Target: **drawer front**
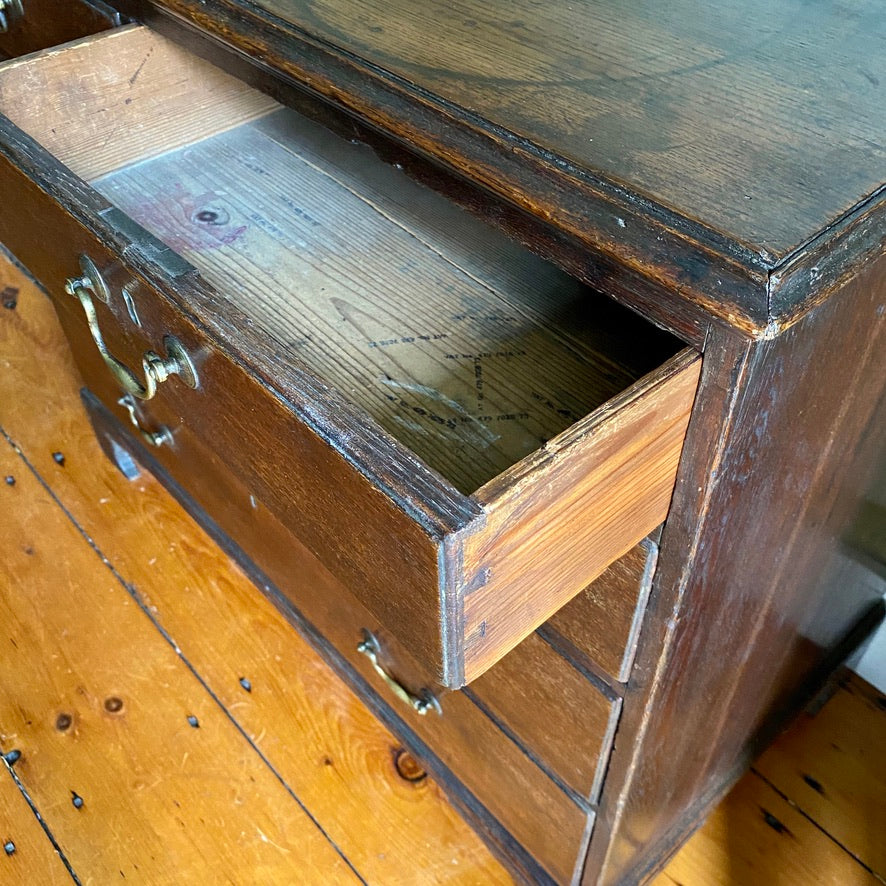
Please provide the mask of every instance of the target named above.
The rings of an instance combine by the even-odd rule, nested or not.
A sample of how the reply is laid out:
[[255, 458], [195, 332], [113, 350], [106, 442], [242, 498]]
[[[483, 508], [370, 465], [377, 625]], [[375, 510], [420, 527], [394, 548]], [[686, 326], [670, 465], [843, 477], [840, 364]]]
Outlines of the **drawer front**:
[[[478, 684], [478, 690], [438, 691], [425, 671], [405, 652], [394, 637], [251, 492], [215, 449], [183, 427], [175, 435], [175, 446], [147, 450], [95, 400], [90, 408], [101, 443], [122, 469], [130, 470], [129, 454], [155, 472], [199, 519], [211, 513], [210, 531], [230, 537], [296, 610], [311, 623], [405, 724], [429, 747], [437, 759], [427, 761], [445, 787], [454, 775], [556, 882], [570, 882], [583, 851], [593, 817], [593, 805], [578, 795], [580, 783], [588, 783], [604, 769], [619, 704], [605, 697], [539, 638], [532, 637], [509, 655], [521, 672], [517, 681], [493, 668]], [[529, 702], [541, 702], [536, 719], [548, 716], [569, 733], [573, 756], [558, 770], [558, 756], [544, 740], [533, 745], [523, 717], [510, 714]], [[416, 699], [435, 700], [425, 715], [419, 715], [394, 695], [387, 679], [393, 679]], [[385, 680], [358, 647], [368, 630], [378, 645], [377, 663], [389, 677]], [[145, 426], [155, 429], [169, 420], [170, 411], [152, 406], [142, 412]], [[115, 391], [99, 376], [97, 387], [113, 399]], [[204, 468], [196, 475], [181, 465], [199, 460]], [[495, 698], [493, 692], [511, 694], [509, 698]]]
[[610, 566], [605, 572], [551, 618], [543, 628], [546, 637], [558, 647], [568, 644], [570, 655], [587, 662], [588, 666], [602, 671], [614, 681], [624, 682], [628, 680], [636, 651], [643, 617], [653, 580], [658, 553], [658, 545], [650, 538], [644, 540]]
[[544, 637], [543, 629], [539, 629], [463, 691], [509, 734], [513, 735], [547, 771], [586, 800], [597, 803], [602, 785], [622, 703], [604, 683], [594, 683], [559, 654]]
[[[57, 300], [56, 307], [68, 338], [73, 344], [83, 377], [120, 421], [135, 420], [143, 432], [162, 444], [151, 449], [155, 458], [251, 557], [256, 545], [254, 527], [268, 521], [292, 531], [296, 521], [281, 513], [276, 501], [268, 502], [266, 485], [257, 483], [241, 462], [239, 450], [230, 450], [230, 438], [221, 426], [228, 421], [225, 403], [215, 396], [217, 388], [190, 330], [168, 317], [153, 324], [154, 303], [140, 300], [136, 291], [129, 301], [143, 326], [159, 330], [147, 338], [160, 341], [160, 328], [174, 331], [193, 353], [201, 388], [192, 392], [176, 380], [158, 389], [156, 397], [147, 403], [120, 404], [120, 392], [85, 330], [79, 304], [72, 298]], [[595, 801], [603, 775], [620, 703], [593, 685], [539, 636], [532, 635], [471, 685], [472, 706], [481, 709], [526, 748], [537, 763], [583, 802]], [[359, 627], [374, 625], [373, 632], [385, 636], [387, 653], [397, 647], [397, 662], [409, 662], [410, 684], [436, 686], [434, 670], [418, 666], [383, 619], [366, 614]], [[134, 365], [146, 346], [140, 335], [130, 336], [112, 331], [108, 338], [112, 348]], [[276, 565], [279, 546], [261, 547], [254, 558], [263, 570], [275, 576], [287, 576], [286, 565]], [[120, 330], [133, 326], [123, 299], [112, 301]], [[334, 605], [326, 632], [341, 624], [343, 607]], [[260, 405], [252, 402], [248, 413], [254, 422], [262, 414]], [[358, 602], [349, 591], [347, 598], [355, 606]], [[358, 629], [347, 640], [353, 646]], [[301, 608], [304, 604], [294, 597], [292, 602]], [[132, 431], [142, 441], [145, 435]]]
[[[327, 440], [300, 419], [314, 404], [288, 402], [225, 350], [176, 298], [195, 305], [207, 298], [197, 278], [171, 253], [135, 227], [123, 230], [115, 223], [118, 217], [94, 191], [68, 176], [44, 154], [37, 157], [39, 171], [27, 168], [27, 148], [13, 159], [3, 156], [16, 133], [13, 126], [0, 133], [0, 192], [18, 212], [0, 214], [0, 240], [49, 289], [82, 375], [91, 381], [100, 380], [117, 394], [108, 400], [113, 403], [122, 395], [101, 358], [78, 300], [65, 292], [66, 280], [80, 273], [79, 256], [88, 254], [103, 274], [113, 295], [108, 305], [94, 299], [98, 322], [110, 353], [137, 372], [148, 349], [163, 353], [164, 336], [175, 335], [191, 355], [200, 383], [193, 391], [173, 376], [159, 388], [155, 413], [175, 434], [184, 421], [202, 438], [215, 441], [228, 467], [244, 479], [253, 495], [295, 533], [351, 587], [360, 589], [362, 600], [383, 622], [402, 634], [416, 656], [439, 674], [442, 658], [439, 594], [438, 542], [419, 520], [403, 512], [381, 488], [359, 471]], [[121, 293], [126, 287], [141, 325], [134, 324]], [[52, 183], [42, 187], [33, 180], [37, 175], [71, 188], [60, 194]], [[187, 468], [199, 473], [204, 467], [198, 459]], [[316, 404], [323, 404], [324, 392], [316, 392]], [[143, 238], [134, 248], [130, 236]]]
[[18, 0], [17, 5], [14, 1], [6, 11], [7, 27], [5, 33], [0, 33], [0, 58], [13, 58], [107, 30], [120, 24], [120, 15], [100, 1], [96, 3], [85, 0]]
[[[45, 283], [60, 307], [83, 373], [93, 379], [102, 366], [92, 337], [138, 376], [146, 353], [162, 369], [166, 337], [174, 336], [191, 355], [200, 383], [192, 390], [174, 376], [159, 387], [173, 414], [156, 413], [174, 438], [183, 421], [217, 450], [260, 502], [309, 547], [442, 686], [459, 687], [477, 679], [666, 517], [699, 372], [699, 356], [669, 342], [635, 373], [634, 355], [649, 345], [647, 323], [610, 304], [596, 304], [587, 323], [595, 346], [577, 363], [602, 366], [603, 403], [467, 496], [309, 370], [249, 308], [270, 292], [284, 305], [290, 291], [301, 298], [300, 280], [267, 278], [252, 289], [243, 289], [264, 266], [252, 264], [245, 278], [237, 277], [246, 253], [237, 244], [218, 266], [208, 260], [228, 237], [193, 240], [191, 227], [229, 214], [176, 204], [151, 211], [180, 219], [188, 234], [172, 241], [202, 273], [141, 228], [8, 120], [0, 121], [0, 186], [15, 211], [0, 218], [0, 239]], [[8, 63], [0, 71], [0, 106], [91, 180], [115, 170], [143, 168], [140, 158], [182, 150], [188, 157], [220, 131], [247, 129], [278, 105], [141, 27], [131, 27]], [[538, 300], [506, 316], [509, 323], [524, 310], [526, 335], [543, 366], [566, 331], [544, 325], [562, 320], [538, 315]], [[336, 258], [350, 246], [337, 240], [334, 254], [323, 252], [333, 234], [312, 217], [301, 245], [317, 273], [328, 264], [339, 274]], [[66, 296], [65, 279], [77, 275], [83, 254], [94, 260], [93, 276], [106, 278], [108, 299], [99, 300], [100, 280], [93, 281], [94, 314], [90, 333], [80, 304], [87, 285]], [[247, 207], [244, 224], [228, 232], [236, 245], [243, 231], [271, 231], [273, 269], [293, 248], [280, 228]], [[375, 273], [402, 273], [397, 286], [409, 287], [427, 249], [416, 237], [399, 237], [400, 261]], [[303, 346], [313, 336], [327, 341], [335, 325], [309, 310], [295, 326]], [[472, 397], [485, 398], [490, 382], [478, 363], [471, 375]], [[463, 353], [434, 354], [433, 369], [462, 361]], [[458, 282], [450, 274], [426, 298], [444, 297]], [[498, 298], [470, 321], [482, 331]], [[530, 352], [515, 348], [486, 357], [507, 361]], [[380, 237], [402, 229], [389, 220], [386, 207]], [[524, 370], [525, 397], [532, 401], [532, 375]], [[542, 396], [539, 411], [552, 415], [557, 406]], [[118, 379], [132, 389], [132, 375], [118, 367]], [[345, 351], [347, 359], [358, 365], [365, 351]], [[260, 262], [266, 242], [248, 258]], [[385, 386], [370, 363], [372, 383]], [[347, 259], [361, 269], [362, 252]], [[370, 205], [361, 197], [348, 211]], [[365, 285], [360, 273], [346, 285]]]

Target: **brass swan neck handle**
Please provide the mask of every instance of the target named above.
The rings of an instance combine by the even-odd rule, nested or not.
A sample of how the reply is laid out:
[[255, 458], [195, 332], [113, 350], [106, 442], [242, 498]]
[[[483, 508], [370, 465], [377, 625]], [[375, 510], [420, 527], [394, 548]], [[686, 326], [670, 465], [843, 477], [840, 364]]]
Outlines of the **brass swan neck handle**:
[[[104, 362], [118, 384], [125, 393], [140, 400], [149, 400], [153, 398], [159, 385], [173, 375], [177, 375], [189, 387], [196, 388], [198, 383], [197, 374], [187, 353], [179, 340], [171, 335], [164, 336], [163, 342], [167, 356], [162, 357], [152, 350], [145, 351], [142, 360], [144, 381], [140, 380], [136, 373], [110, 353], [100, 328], [93, 295], [107, 301], [109, 296], [106, 284], [93, 273], [67, 279], [65, 286], [66, 292], [78, 299], [84, 311], [92, 338]], [[83, 261], [84, 266], [92, 262]]]

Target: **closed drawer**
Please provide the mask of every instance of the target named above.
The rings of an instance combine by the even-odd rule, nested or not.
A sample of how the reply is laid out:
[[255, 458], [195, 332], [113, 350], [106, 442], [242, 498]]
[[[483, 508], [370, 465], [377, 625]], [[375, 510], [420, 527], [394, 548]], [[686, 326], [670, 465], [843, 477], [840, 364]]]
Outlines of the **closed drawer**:
[[568, 648], [570, 656], [586, 663], [589, 667], [601, 670], [615, 681], [624, 682], [628, 680], [636, 651], [641, 625], [657, 562], [658, 544], [647, 537], [609, 567], [585, 589], [557, 612], [543, 627], [544, 636], [560, 648]]
[[[122, 384], [145, 396], [143, 356], [151, 350], [163, 358], [170, 335], [180, 342], [196, 369], [194, 389], [174, 375], [157, 386], [156, 413], [170, 428], [168, 447], [184, 423], [242, 478], [251, 495], [297, 535], [438, 682], [457, 688], [483, 673], [665, 519], [699, 372], [699, 356], [665, 333], [502, 241], [489, 241], [447, 204], [365, 154], [147, 30], [132, 26], [1, 67], [0, 110], [12, 121], [1, 124], [0, 185], [15, 211], [0, 217], [0, 238], [47, 285], [63, 315], [82, 370], [92, 380], [97, 359], [82, 307], [92, 301], [93, 333], [142, 380], [118, 371]], [[64, 293], [84, 254], [93, 260], [92, 279]]]
[[0, 4], [0, 9], [5, 19], [5, 32], [0, 22], [0, 59], [13, 58], [104, 31], [120, 24], [120, 15], [100, 0], [93, 2], [84, 0], [5, 0], [5, 8]]
[[[140, 446], [91, 392], [83, 394], [102, 445], [124, 470], [132, 470], [130, 458], [154, 471], [205, 525], [207, 512], [213, 516], [207, 527], [224, 543], [235, 538], [241, 552], [262, 570], [257, 580], [279, 605], [279, 593], [320, 635], [321, 651], [329, 644], [357, 672], [399, 720], [429, 748], [433, 756], [426, 761], [446, 790], [466, 788], [548, 876], [558, 883], [572, 882], [593, 822], [596, 797], [588, 795], [599, 786], [607, 763], [621, 702], [604, 694], [534, 633], [466, 690], [447, 691], [434, 688], [432, 679], [399, 644], [394, 636], [312, 555], [296, 536], [255, 499], [241, 480], [206, 444], [183, 427], [177, 435], [177, 451]], [[368, 631], [377, 644], [377, 665], [417, 701], [433, 702], [422, 717], [394, 693], [358, 646]], [[521, 870], [528, 881], [541, 882], [532, 863]], [[199, 460], [205, 467], [197, 474], [185, 467]], [[155, 429], [160, 421], [145, 414], [145, 420]], [[106, 386], [105, 392], [115, 403], [113, 386]], [[520, 867], [519, 859], [510, 853], [508, 861]]]

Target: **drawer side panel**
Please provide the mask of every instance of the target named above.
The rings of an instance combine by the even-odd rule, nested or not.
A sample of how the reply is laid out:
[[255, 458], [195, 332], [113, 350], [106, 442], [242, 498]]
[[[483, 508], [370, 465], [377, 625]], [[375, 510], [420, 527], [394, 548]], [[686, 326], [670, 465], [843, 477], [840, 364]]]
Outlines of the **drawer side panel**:
[[466, 531], [461, 552], [464, 587], [465, 683], [477, 677], [596, 578], [603, 570], [666, 519], [700, 368], [700, 357], [688, 350], [589, 419], [590, 427], [576, 426], [567, 433], [573, 438], [549, 455], [549, 459], [507, 485], [498, 480], [481, 490], [478, 497], [490, 492], [485, 523], [471, 535]]

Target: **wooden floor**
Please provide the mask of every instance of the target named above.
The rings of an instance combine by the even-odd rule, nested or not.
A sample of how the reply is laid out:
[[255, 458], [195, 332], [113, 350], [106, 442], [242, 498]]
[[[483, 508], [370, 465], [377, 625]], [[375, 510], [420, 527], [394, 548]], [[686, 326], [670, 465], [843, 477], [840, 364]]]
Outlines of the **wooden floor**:
[[[103, 458], [79, 406], [77, 378], [47, 298], [0, 257], [0, 748], [6, 756], [0, 781], [0, 883], [278, 883], [469, 884], [508, 883], [508, 876], [390, 734], [150, 476], [128, 484]], [[657, 886], [788, 886], [886, 883], [886, 698], [851, 676], [816, 718], [807, 717], [766, 754], [661, 875]]]

